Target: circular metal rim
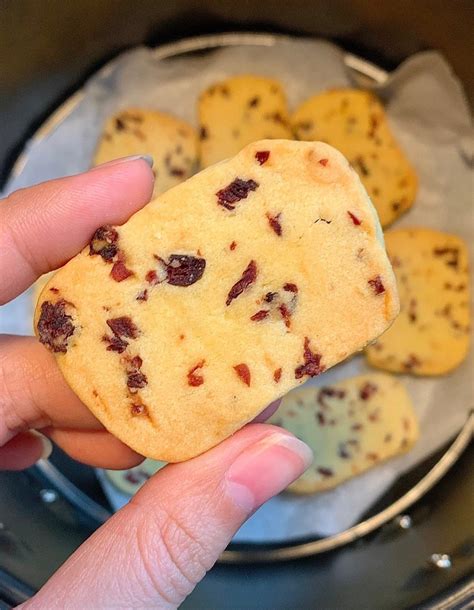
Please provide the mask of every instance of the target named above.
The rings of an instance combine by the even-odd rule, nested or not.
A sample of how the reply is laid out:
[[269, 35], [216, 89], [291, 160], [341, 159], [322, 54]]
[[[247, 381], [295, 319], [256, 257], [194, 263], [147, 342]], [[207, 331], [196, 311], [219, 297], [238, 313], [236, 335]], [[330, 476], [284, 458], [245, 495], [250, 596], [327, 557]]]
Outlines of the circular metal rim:
[[[222, 553], [219, 562], [229, 564], [286, 561], [311, 556], [333, 550], [357, 540], [376, 530], [410, 507], [424, 495], [443, 477], [459, 458], [468, 445], [472, 437], [474, 426], [474, 413], [471, 413], [455, 440], [431, 470], [410, 490], [387, 508], [368, 519], [335, 535], [309, 542], [295, 542], [275, 548], [267, 548], [239, 550], [229, 548]], [[154, 51], [154, 57], [160, 60], [174, 57], [191, 52], [202, 51], [231, 46], [273, 46], [279, 42], [295, 40], [295, 37], [281, 34], [271, 34], [247, 32], [232, 32], [188, 38], [157, 47]], [[99, 523], [105, 522], [112, 514], [81, 491], [48, 461], [40, 461], [36, 467], [51, 483], [54, 488], [74, 506], [87, 514]], [[65, 101], [43, 124], [29, 141], [29, 145], [47, 138], [62, 121], [68, 116], [84, 97], [85, 93], [83, 87]], [[389, 77], [388, 73], [369, 61], [347, 52], [343, 58], [345, 65], [356, 77], [360, 76], [377, 86], [382, 85]], [[18, 156], [9, 177], [17, 177], [22, 171], [27, 161], [28, 152], [25, 148]], [[110, 62], [98, 72], [105, 75], [111, 68]]]

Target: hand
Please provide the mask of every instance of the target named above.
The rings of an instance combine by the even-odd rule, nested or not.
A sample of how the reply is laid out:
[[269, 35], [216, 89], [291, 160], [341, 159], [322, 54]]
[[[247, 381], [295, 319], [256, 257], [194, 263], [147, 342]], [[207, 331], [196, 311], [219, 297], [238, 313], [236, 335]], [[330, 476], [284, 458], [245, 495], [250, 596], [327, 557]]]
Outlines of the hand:
[[[311, 461], [311, 450], [287, 431], [254, 422], [208, 452], [187, 462], [168, 466], [151, 478], [129, 503], [86, 541], [33, 598], [24, 604], [24, 608], [176, 608], [212, 566], [241, 524], [265, 501], [282, 490], [302, 473]], [[97, 227], [106, 224], [121, 224], [151, 198], [154, 174], [143, 158], [118, 160], [73, 177], [52, 181], [14, 193], [0, 203], [1, 304], [20, 294], [41, 275], [62, 265], [84, 247]], [[49, 452], [51, 439], [77, 460], [99, 467], [128, 468], [141, 462], [143, 458], [107, 432], [66, 385], [51, 354], [32, 337], [2, 336], [0, 340], [0, 469], [21, 469], [29, 466]], [[38, 428], [44, 435], [33, 434]]]

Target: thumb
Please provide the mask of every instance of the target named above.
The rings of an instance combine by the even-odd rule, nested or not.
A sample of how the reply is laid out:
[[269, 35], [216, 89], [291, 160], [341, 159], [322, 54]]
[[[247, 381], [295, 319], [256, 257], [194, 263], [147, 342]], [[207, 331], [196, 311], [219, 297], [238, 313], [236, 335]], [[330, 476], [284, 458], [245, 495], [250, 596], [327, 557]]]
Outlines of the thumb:
[[87, 541], [76, 552], [47, 583], [39, 593], [22, 607], [27, 608], [134, 608], [152, 607], [165, 609], [176, 608], [210, 569], [242, 523], [264, 502], [285, 488], [307, 468], [312, 459], [311, 451], [305, 444], [287, 432], [269, 425], [251, 424], [217, 447], [190, 461], [168, 466], [153, 477], [124, 508], [115, 515]]

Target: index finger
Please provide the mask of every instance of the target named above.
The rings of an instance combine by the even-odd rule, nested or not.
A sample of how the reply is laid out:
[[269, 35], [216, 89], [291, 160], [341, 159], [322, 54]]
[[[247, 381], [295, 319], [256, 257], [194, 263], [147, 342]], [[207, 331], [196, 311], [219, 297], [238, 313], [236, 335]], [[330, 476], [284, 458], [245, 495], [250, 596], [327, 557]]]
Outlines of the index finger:
[[145, 157], [118, 160], [93, 169], [88, 172], [74, 176], [46, 182], [33, 187], [16, 191], [0, 202], [0, 250], [2, 277], [0, 288], [0, 304], [4, 304], [22, 292], [41, 275], [61, 266], [86, 246], [97, 227], [106, 224], [121, 224], [151, 199], [154, 179], [150, 159]]

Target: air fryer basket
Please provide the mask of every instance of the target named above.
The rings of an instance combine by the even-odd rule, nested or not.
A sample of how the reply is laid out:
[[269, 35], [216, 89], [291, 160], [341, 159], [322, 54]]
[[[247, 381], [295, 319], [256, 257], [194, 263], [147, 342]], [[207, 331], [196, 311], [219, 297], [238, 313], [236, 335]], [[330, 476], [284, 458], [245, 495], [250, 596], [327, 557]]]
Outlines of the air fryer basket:
[[[7, 93], [0, 99], [3, 136], [0, 140], [1, 175], [6, 176], [27, 135], [84, 81], [84, 77], [121, 49], [145, 41], [153, 44], [191, 34], [230, 29], [302, 30], [329, 38], [389, 69], [408, 55], [428, 46], [441, 48], [454, 65], [472, 97], [473, 89], [467, 62], [469, 55], [469, 2], [458, 2], [454, 11], [437, 2], [382, 4], [376, 17], [360, 2], [259, 3], [259, 7], [231, 2], [220, 3], [218, 14], [213, 12], [212, 3], [203, 4], [198, 10], [193, 2], [177, 2], [167, 8], [147, 1], [132, 10], [130, 4], [119, 1], [66, 3], [48, 2], [48, 15], [37, 14], [39, 3], [23, 1], [4, 9], [8, 17], [0, 25], [0, 41], [17, 42], [12, 63], [1, 76]], [[474, 452], [469, 445], [472, 422], [451, 443], [401, 479], [344, 539], [312, 541], [296, 546], [257, 549], [234, 545], [223, 556], [223, 563], [215, 568], [182, 607], [197, 608], [222, 607], [218, 600], [227, 599], [226, 608], [324, 608], [461, 607], [469, 592], [474, 560], [473, 526]], [[91, 469], [75, 464], [56, 449], [50, 464], [43, 464], [24, 473], [0, 473], [0, 602], [19, 603], [40, 586], [66, 557], [109, 515], [108, 507]], [[71, 22], [77, 27], [72, 40], [66, 40]], [[37, 20], [37, 29], [27, 32], [28, 24]], [[95, 38], [91, 33], [90, 22], [95, 22]], [[447, 477], [441, 478], [455, 462]], [[7, 49], [1, 57], [11, 57]]]

